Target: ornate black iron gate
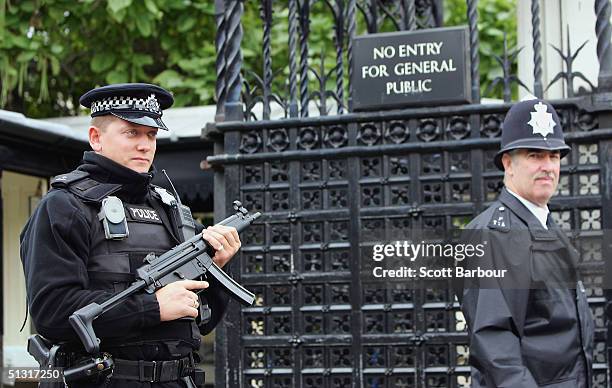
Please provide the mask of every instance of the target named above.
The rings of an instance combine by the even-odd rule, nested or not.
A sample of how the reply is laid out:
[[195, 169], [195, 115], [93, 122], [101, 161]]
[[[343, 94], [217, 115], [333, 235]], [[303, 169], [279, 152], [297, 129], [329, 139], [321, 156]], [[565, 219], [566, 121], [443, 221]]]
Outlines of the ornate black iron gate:
[[[259, 296], [254, 307], [243, 308], [233, 305], [218, 331], [216, 354], [216, 386], [241, 387], [469, 387], [468, 347], [463, 317], [449, 290], [392, 290], [364, 283], [359, 275], [362, 255], [370, 254], [373, 242], [403, 240], [410, 229], [443, 230], [460, 227], [496, 197], [502, 186], [502, 175], [491, 162], [499, 144], [500, 125], [510, 104], [457, 106], [351, 114], [350, 96], [344, 99], [343, 73], [345, 48], [349, 64], [351, 60], [349, 37], [355, 35], [355, 12], [362, 14], [369, 32], [374, 32], [383, 18], [392, 19], [399, 29], [438, 25], [441, 2], [413, 1], [324, 1], [333, 14], [337, 49], [336, 90], [328, 91], [324, 79], [317, 94], [308, 90], [308, 18], [312, 2], [289, 1], [289, 78], [287, 99], [272, 94], [270, 39], [272, 1], [262, 1], [264, 61], [261, 94], [251, 95], [249, 87], [240, 102], [241, 64], [240, 52], [242, 1], [217, 1], [219, 99], [218, 122], [206, 131], [216, 142], [216, 155], [207, 160], [216, 170], [215, 206], [218, 218], [227, 212], [232, 199], [241, 198], [247, 208], [263, 211], [265, 218], [245, 234], [241, 257], [233, 265], [237, 278]], [[602, 288], [604, 263], [600, 236], [611, 222], [612, 134], [609, 83], [609, 1], [597, 1], [600, 73], [599, 92], [555, 102], [573, 153], [563, 161], [559, 192], [550, 206], [558, 223], [573, 232], [583, 256], [583, 265], [597, 326], [594, 381], [597, 388], [609, 386], [606, 338], [605, 296]], [[472, 53], [477, 53], [476, 1], [467, 1]], [[269, 120], [273, 100], [286, 110], [286, 119]], [[321, 116], [308, 118], [308, 103], [317, 99]], [[251, 121], [256, 101], [262, 102], [261, 120]], [[327, 117], [329, 99], [335, 100], [337, 115]], [[479, 102], [478, 76], [473, 81], [473, 100]], [[478, 55], [472, 55], [472, 73], [478, 75]], [[536, 74], [535, 93], [542, 94], [541, 82]], [[300, 67], [297, 63], [298, 37], [300, 41]], [[536, 73], [540, 53], [536, 50]], [[537, 0], [532, 1], [537, 14]]]

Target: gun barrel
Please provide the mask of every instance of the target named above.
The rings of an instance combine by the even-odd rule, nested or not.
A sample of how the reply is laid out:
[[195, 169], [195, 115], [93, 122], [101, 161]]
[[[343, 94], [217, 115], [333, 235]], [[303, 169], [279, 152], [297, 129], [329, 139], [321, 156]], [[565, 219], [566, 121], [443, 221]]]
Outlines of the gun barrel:
[[242, 232], [246, 227], [250, 226], [253, 222], [261, 216], [261, 212], [256, 212], [255, 214], [249, 215], [235, 214], [225, 219], [218, 223], [220, 225], [235, 227], [238, 233]]

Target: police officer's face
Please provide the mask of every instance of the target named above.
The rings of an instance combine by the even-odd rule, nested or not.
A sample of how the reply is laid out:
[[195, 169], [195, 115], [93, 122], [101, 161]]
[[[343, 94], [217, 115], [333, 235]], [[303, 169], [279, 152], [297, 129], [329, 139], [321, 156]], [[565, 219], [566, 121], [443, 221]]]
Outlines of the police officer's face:
[[558, 184], [560, 169], [560, 151], [553, 151], [529, 149], [521, 149], [514, 152], [512, 156], [507, 153], [503, 155], [502, 161], [504, 165], [506, 186], [511, 190], [522, 197], [542, 207], [546, 205], [554, 193]]
[[156, 138], [158, 129], [151, 127], [135, 124], [129, 122], [110, 115], [104, 122], [103, 128], [98, 128], [94, 126], [89, 128], [89, 133], [90, 145], [95, 152], [139, 173], [144, 173], [148, 172], [152, 164], [156, 149]]

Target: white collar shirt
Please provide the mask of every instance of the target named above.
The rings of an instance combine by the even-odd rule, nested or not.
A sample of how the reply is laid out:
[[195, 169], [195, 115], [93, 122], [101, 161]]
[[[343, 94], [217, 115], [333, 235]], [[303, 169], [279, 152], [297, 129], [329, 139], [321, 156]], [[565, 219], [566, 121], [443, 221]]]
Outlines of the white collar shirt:
[[530, 212], [537, 218], [545, 229], [549, 229], [546, 224], [549, 213], [549, 210], [547, 206], [541, 207], [523, 198], [506, 187], [507, 191], [514, 196], [525, 205]]

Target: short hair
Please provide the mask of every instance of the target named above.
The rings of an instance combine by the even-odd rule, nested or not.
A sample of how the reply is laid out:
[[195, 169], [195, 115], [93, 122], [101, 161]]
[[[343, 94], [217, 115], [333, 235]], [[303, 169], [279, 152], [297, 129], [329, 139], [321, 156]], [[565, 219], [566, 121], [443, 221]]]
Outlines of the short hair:
[[521, 151], [522, 149], [518, 148], [520, 149], [513, 149], [507, 152], [513, 161], [515, 161], [515, 159]]
[[[518, 148], [520, 149], [514, 149], [510, 150], [503, 154], [509, 154], [507, 155], [511, 158], [511, 162], [514, 163], [516, 158], [521, 151], [522, 149]], [[506, 169], [504, 172], [503, 183], [506, 184]]]
[[517, 148], [519, 149], [514, 149], [510, 150], [507, 152], [511, 157], [513, 161], [514, 161], [516, 157], [521, 151], [532, 152], [548, 152], [556, 154], [561, 154], [560, 150], [553, 150], [534, 148]]
[[105, 131], [109, 124], [114, 120], [115, 116], [111, 115], [104, 115], [100, 116], [97, 116], [92, 118], [90, 122], [90, 125], [99, 129], [102, 131]]

